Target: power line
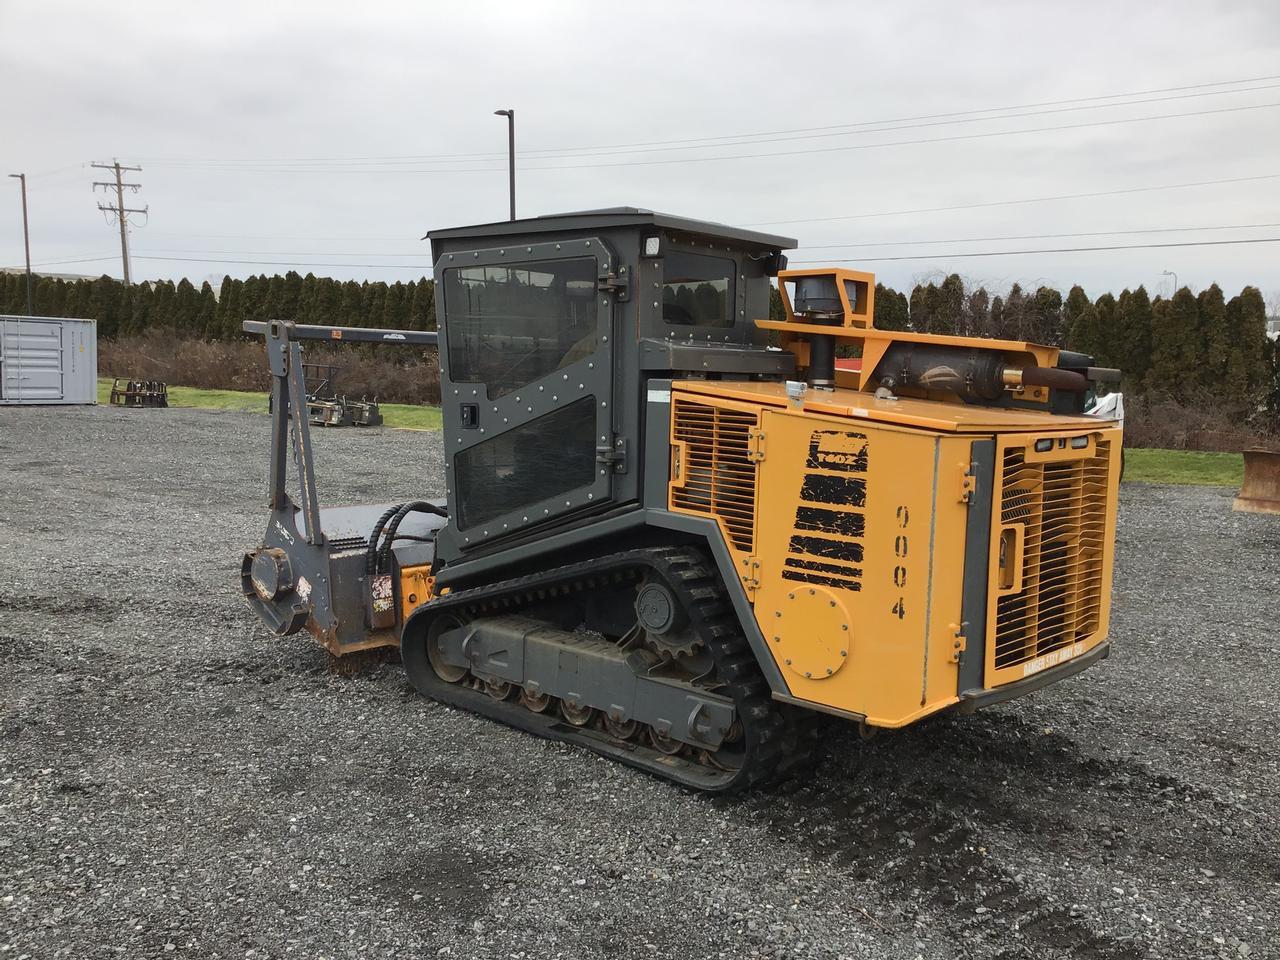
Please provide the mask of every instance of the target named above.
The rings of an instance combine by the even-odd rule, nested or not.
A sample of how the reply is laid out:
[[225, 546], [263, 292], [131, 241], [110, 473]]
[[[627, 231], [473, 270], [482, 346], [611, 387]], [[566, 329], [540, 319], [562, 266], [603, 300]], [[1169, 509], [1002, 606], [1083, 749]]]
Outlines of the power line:
[[534, 167], [525, 166], [524, 170], [581, 169], [632, 166], [645, 166], [716, 162], [728, 160], [772, 158], [827, 153], [833, 153], [901, 146], [986, 139], [1008, 136], [1081, 129], [1230, 113], [1280, 107], [1280, 102], [1273, 102], [1170, 114], [1154, 115], [1029, 128], [1019, 130], [997, 131], [910, 140], [902, 140], [870, 144], [853, 144], [838, 146], [711, 157], [681, 158], [660, 160], [626, 161], [619, 163], [575, 164]]
[[[1232, 113], [1280, 107], [1280, 101], [1188, 112], [1112, 119], [1020, 129], [860, 144], [743, 154], [732, 154], [709, 157], [693, 157], [582, 164], [546, 164], [539, 166], [523, 166], [524, 171], [573, 170], [724, 162], [722, 161], [763, 159], [952, 142], [979, 140], [1010, 136], [1083, 129]], [[213, 171], [245, 173], [324, 174], [363, 174], [367, 175], [426, 174], [441, 175], [498, 172], [501, 167], [434, 169], [412, 168], [388, 169], [321, 167], [232, 167], [215, 165], [189, 168]]]
[[[1090, 246], [1086, 247], [1052, 248], [968, 252], [839, 259], [793, 260], [795, 264], [861, 263], [956, 258], [972, 258], [1042, 254], [1056, 254], [1144, 249], [1162, 249], [1280, 242], [1280, 237], [1158, 243]], [[302, 267], [337, 267], [379, 269], [409, 269], [431, 272], [431, 266], [422, 265], [337, 262], [310, 262], [199, 258], [150, 255], [136, 255], [134, 259], [218, 264], [260, 265]], [[37, 266], [86, 262], [96, 262], [111, 258], [104, 256], [80, 260], [46, 261]]]
[[277, 261], [237, 259], [213, 259], [167, 256], [138, 255], [134, 259], [205, 263], [228, 263], [252, 265], [319, 267], [344, 267], [397, 269], [431, 271], [431, 265], [360, 263]]
[[1143, 187], [1137, 187], [1106, 191], [983, 202], [924, 208], [918, 208], [857, 214], [754, 222], [740, 225], [750, 227], [865, 219], [926, 213], [931, 213], [1056, 201], [1104, 197], [1213, 185], [1280, 179], [1280, 173], [1273, 174], [1199, 181]]
[[1113, 231], [1099, 231], [990, 237], [977, 237], [942, 239], [839, 243], [833, 244], [803, 244], [798, 249], [810, 250], [905, 246], [916, 246], [928, 244], [944, 244], [970, 242], [987, 242], [1042, 239], [1056, 239], [1101, 236], [1114, 236], [1226, 230], [1231, 229], [1248, 229], [1280, 227], [1280, 222], [1270, 223], [1240, 224], [1217, 226], [1205, 226], [1137, 229]]
[[372, 252], [272, 250], [265, 251], [257, 250], [217, 250], [177, 248], [170, 249], [148, 248], [151, 255], [174, 253], [185, 254], [202, 254], [268, 256], [320, 256], [413, 258], [422, 259], [430, 256], [421, 249], [413, 253], [397, 253], [377, 251]]
[[[1135, 97], [1280, 80], [1280, 75], [1265, 76], [1100, 95], [869, 121], [852, 121], [838, 124], [727, 135], [574, 147], [547, 148], [521, 151], [521, 155], [529, 158], [560, 159], [607, 150], [629, 151], [633, 148], [697, 149], [701, 147], [725, 145], [724, 141], [750, 142], [759, 138], [901, 124], [1045, 107], [1092, 103], [1100, 107], [1119, 106], [1191, 97], [1228, 95], [1272, 88], [1271, 86], [1226, 90], [1121, 103], [1101, 104], [1097, 101]], [[198, 164], [365, 164], [500, 159], [506, 155], [495, 152], [355, 157], [246, 158], [242, 159], [158, 158], [149, 162], [169, 165]], [[1002, 119], [1000, 117], [979, 117], [974, 120]]]
[[913, 260], [969, 258], [1043, 254], [1054, 254], [1141, 249], [1154, 249], [1280, 242], [1280, 237], [1221, 240], [1099, 246], [1045, 249], [1030, 249], [980, 252], [942, 253], [847, 259], [799, 260], [792, 263], [862, 263]]
[[[957, 115], [956, 119], [930, 120], [922, 117], [927, 122], [884, 121], [845, 125], [863, 129], [839, 129], [834, 132], [800, 133], [796, 131], [785, 131], [780, 133], [797, 135], [768, 136], [763, 134], [710, 138], [721, 142], [692, 143], [685, 145], [640, 147], [633, 149], [601, 148], [583, 148], [579, 150], [531, 157], [536, 160], [561, 160], [630, 155], [640, 153], [656, 153], [820, 139], [867, 134], [876, 134], [940, 126], [1022, 118], [1088, 110], [1272, 90], [1280, 86], [1274, 83], [1267, 85], [1131, 100], [1116, 103], [1080, 105], [976, 117]], [[329, 161], [313, 161], [327, 169], [334, 166], [363, 166], [372, 167], [407, 163], [440, 163], [455, 162], [458, 157], [376, 158]], [[209, 161], [217, 167], [236, 165], [247, 161]], [[478, 155], [472, 159], [490, 159], [491, 155]], [[524, 155], [529, 158], [535, 151], [525, 151]], [[832, 128], [815, 128], [826, 131]], [[289, 161], [269, 161], [284, 163]]]
[[[1141, 229], [985, 237], [867, 242], [854, 242], [831, 244], [803, 244], [798, 248], [804, 250], [839, 249], [975, 242], [987, 242], [1019, 240], [1072, 238], [1098, 236], [1131, 235], [1280, 227], [1280, 222]], [[393, 253], [381, 251], [233, 250], [212, 250], [201, 248], [148, 248], [148, 253], [153, 256], [176, 254], [325, 257], [331, 256], [354, 257], [381, 257], [423, 259], [425, 254], [421, 249], [412, 253]]]
[[[110, 164], [91, 162], [90, 167], [108, 170], [114, 170], [115, 176], [114, 186], [118, 200], [115, 205], [98, 203], [98, 207], [102, 212], [114, 214], [120, 228], [123, 281], [127, 287], [130, 283], [130, 269], [128, 243], [128, 214], [147, 215], [149, 207], [140, 208], [126, 208], [124, 201], [124, 191], [127, 187], [135, 193], [141, 189], [141, 184], [125, 183], [122, 178], [123, 171], [141, 172], [141, 166], [123, 166], [116, 160]], [[107, 182], [95, 181], [93, 185], [95, 189], [99, 187], [109, 189], [114, 185]]]

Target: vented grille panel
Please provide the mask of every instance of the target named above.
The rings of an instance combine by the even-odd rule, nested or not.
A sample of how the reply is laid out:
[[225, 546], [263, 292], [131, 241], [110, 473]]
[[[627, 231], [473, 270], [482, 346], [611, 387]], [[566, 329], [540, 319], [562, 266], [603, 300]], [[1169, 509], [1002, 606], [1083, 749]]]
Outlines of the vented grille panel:
[[734, 549], [750, 553], [753, 549], [757, 475], [756, 464], [750, 460], [751, 434], [758, 426], [758, 418], [754, 413], [679, 399], [674, 402], [674, 438], [684, 444], [679, 480], [671, 489], [671, 504], [675, 508], [716, 517], [722, 520]]
[[[1000, 511], [1001, 535], [993, 544], [998, 588], [1001, 576], [1012, 580], [1011, 589], [997, 589], [993, 662], [997, 682], [1007, 682], [1038, 671], [1057, 658], [1039, 659], [1068, 647], [1091, 637], [1099, 629], [1103, 598], [1103, 575], [1109, 483], [1110, 442], [1098, 441], [1092, 456], [1062, 461], [1040, 461], [1028, 458], [1028, 446], [1009, 447], [1003, 453]], [[1004, 570], [1013, 563], [1020, 536], [1021, 570]]]

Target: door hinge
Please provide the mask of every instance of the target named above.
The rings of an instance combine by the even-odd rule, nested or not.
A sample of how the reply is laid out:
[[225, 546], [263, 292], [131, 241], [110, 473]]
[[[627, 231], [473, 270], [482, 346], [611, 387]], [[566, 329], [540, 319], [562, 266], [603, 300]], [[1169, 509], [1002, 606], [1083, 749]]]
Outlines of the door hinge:
[[609, 468], [615, 473], [625, 473], [627, 459], [626, 452], [627, 444], [624, 438], [615, 438], [612, 445], [601, 444], [596, 447], [596, 462]]
[[742, 558], [740, 562], [741, 568], [741, 580], [749, 601], [754, 602], [756, 592], [760, 585], [760, 564], [757, 556], [752, 555]]
[[968, 504], [972, 503], [977, 491], [977, 464], [971, 463], [962, 475], [961, 480], [959, 494], [959, 502]]
[[765, 460], [765, 434], [763, 430], [759, 428], [753, 428], [748, 430], [748, 450], [746, 456], [748, 461], [757, 463]]
[[967, 638], [965, 632], [967, 626], [966, 622], [959, 625], [952, 624], [953, 636], [951, 659], [953, 663], [959, 663], [964, 652], [967, 646]]
[[629, 279], [626, 266], [621, 266], [617, 272], [610, 271], [599, 275], [597, 279], [597, 291], [611, 294], [620, 302], [628, 300], [629, 290]]

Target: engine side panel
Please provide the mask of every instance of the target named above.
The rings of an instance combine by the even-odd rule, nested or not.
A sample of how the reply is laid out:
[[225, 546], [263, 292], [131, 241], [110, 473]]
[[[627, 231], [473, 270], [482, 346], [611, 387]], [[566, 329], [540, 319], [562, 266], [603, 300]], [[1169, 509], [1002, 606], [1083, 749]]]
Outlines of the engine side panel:
[[971, 463], [971, 439], [787, 410], [768, 410], [761, 416], [766, 454], [761, 463], [756, 557], [759, 585], [755, 594], [755, 616], [796, 699], [866, 716], [868, 724], [894, 728], [956, 703], [961, 639], [964, 552], [968, 512], [964, 479]]

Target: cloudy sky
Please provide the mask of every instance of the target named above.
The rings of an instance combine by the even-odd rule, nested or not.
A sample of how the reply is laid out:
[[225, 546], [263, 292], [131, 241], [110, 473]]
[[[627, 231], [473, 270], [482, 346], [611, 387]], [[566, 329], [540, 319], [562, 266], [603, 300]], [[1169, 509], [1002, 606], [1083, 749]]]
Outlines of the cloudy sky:
[[[1280, 243], [1221, 243], [1280, 236], [1280, 3], [1253, 2], [891, 3], [648, 2], [284, 3], [67, 2], [0, 0], [0, 102], [4, 105], [3, 172], [29, 173], [33, 261], [52, 271], [120, 275], [118, 232], [96, 208], [91, 161], [121, 160], [142, 167], [130, 205], [150, 209], [131, 231], [135, 279], [186, 276], [194, 280], [296, 269], [343, 278], [410, 279], [429, 271], [426, 230], [506, 218], [506, 124], [493, 110], [516, 109], [520, 215], [627, 204], [778, 232], [799, 239], [791, 260], [861, 264], [895, 287], [951, 270], [992, 286], [1082, 283], [1091, 294], [1141, 283], [1167, 290], [1170, 270], [1195, 290], [1216, 280], [1231, 294], [1248, 282], [1280, 294]], [[17, 180], [0, 195], [0, 265], [22, 262]], [[1007, 251], [1203, 242], [1217, 245], [995, 255]]]

